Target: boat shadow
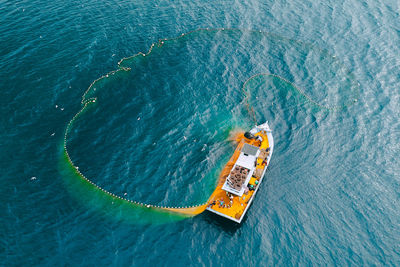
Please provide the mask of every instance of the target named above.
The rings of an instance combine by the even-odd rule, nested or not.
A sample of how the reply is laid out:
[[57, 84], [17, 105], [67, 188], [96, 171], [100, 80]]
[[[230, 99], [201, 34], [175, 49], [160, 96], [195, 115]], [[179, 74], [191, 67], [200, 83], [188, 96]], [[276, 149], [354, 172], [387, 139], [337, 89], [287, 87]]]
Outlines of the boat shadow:
[[240, 224], [233, 221], [231, 221], [225, 218], [211, 212], [205, 211], [207, 212], [202, 213], [201, 215], [202, 219], [208, 223], [208, 224], [213, 225], [226, 232], [230, 234], [235, 234], [237, 230], [241, 228], [242, 225], [246, 223], [247, 219], [247, 215], [245, 215], [241, 223]]

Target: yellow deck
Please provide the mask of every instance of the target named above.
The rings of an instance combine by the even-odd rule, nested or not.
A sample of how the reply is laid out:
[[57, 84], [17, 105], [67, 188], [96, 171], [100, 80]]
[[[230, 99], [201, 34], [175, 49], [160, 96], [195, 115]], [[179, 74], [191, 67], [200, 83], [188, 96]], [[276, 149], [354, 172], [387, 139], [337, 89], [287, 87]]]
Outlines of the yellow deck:
[[[254, 140], [250, 140], [244, 137], [243, 136], [233, 155], [230, 160], [221, 173], [219, 181], [217, 187], [213, 193], [208, 200], [209, 208], [223, 214], [238, 220], [240, 219], [255, 191], [250, 191], [246, 194], [241, 197], [234, 195], [233, 194], [232, 205], [230, 205], [230, 199], [226, 191], [221, 189], [226, 178], [229, 174], [233, 166], [240, 154], [241, 149], [245, 143], [261, 147], [259, 149], [265, 149], [269, 147], [269, 144], [266, 132], [260, 132], [254, 135], [262, 137], [262, 142]], [[262, 163], [264, 161], [258, 157], [256, 169], [261, 169], [260, 171], [264, 169], [267, 165]], [[255, 178], [254, 175], [252, 176], [249, 183], [255, 185], [255, 181], [261, 178]], [[224, 203], [224, 205], [220, 205], [221, 199]], [[209, 205], [215, 201], [217, 203], [214, 205]]]

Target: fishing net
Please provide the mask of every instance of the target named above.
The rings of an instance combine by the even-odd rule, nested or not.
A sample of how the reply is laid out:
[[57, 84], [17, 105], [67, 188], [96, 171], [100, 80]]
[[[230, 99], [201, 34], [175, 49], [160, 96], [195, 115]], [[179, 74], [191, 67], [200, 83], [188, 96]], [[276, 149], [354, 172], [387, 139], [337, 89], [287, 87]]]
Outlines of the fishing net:
[[[151, 45], [148, 51], [121, 59], [117, 68], [93, 81], [82, 96], [82, 108], [71, 120], [66, 127], [63, 144], [65, 160], [78, 176], [95, 190], [108, 196], [105, 202], [118, 201], [136, 208], [154, 211], [176, 212], [189, 216], [201, 213], [206, 207], [214, 186], [223, 183], [240, 152], [243, 136], [240, 132], [233, 137], [238, 145], [229, 161], [221, 154], [232, 153], [232, 145], [221, 145], [226, 139], [226, 129], [239, 127], [249, 129], [252, 125], [269, 120], [284, 120], [285, 113], [301, 107], [328, 111], [344, 110], [358, 100], [358, 84], [349, 70], [334, 56], [312, 45], [260, 31], [233, 29], [199, 29], [175, 37], [162, 39]], [[154, 140], [162, 140], [166, 134], [184, 131], [194, 126], [194, 120], [197, 125], [202, 125], [198, 133], [203, 135], [189, 144], [185, 136], [174, 143], [174, 147], [157, 150]], [[138, 159], [133, 159], [143, 172], [140, 177], [134, 175], [124, 176], [125, 165], [105, 167], [111, 156], [116, 156], [114, 162], [128, 158], [133, 154], [138, 155]], [[177, 189], [173, 192], [156, 192], [160, 184], [171, 183], [180, 175], [203, 178], [187, 184], [192, 190]], [[137, 140], [144, 140], [145, 145], [132, 152], [135, 148], [126, 148], [119, 146], [124, 139], [117, 139], [123, 134], [136, 136]], [[179, 153], [180, 149], [198, 151], [185, 161], [173, 162], [166, 160], [168, 153]], [[164, 162], [180, 172], [173, 171], [162, 173], [156, 165], [147, 162]], [[153, 138], [142, 134], [150, 131], [155, 124], [160, 128], [159, 133], [155, 132]], [[99, 131], [96, 125], [110, 124], [106, 135]], [[147, 125], [124, 129], [137, 121], [147, 121]], [[102, 144], [109, 142], [111, 147], [119, 147], [112, 155]], [[153, 176], [150, 186], [141, 187], [145, 177]], [[117, 111], [122, 113], [119, 119], [110, 119], [107, 115]], [[177, 195], [174, 204], [164, 202], [166, 196]], [[145, 114], [167, 114], [158, 120]], [[91, 167], [100, 156], [105, 161], [98, 163], [99, 168]], [[85, 138], [96, 138], [96, 146], [92, 146]], [[120, 181], [129, 181], [135, 185], [124, 185], [124, 193]], [[194, 105], [186, 99], [196, 99], [199, 105]], [[101, 177], [114, 177], [119, 179], [105, 180]], [[126, 195], [139, 194], [133, 200]], [[177, 107], [178, 112], [173, 113], [170, 107]], [[199, 115], [184, 118], [187, 113]], [[193, 166], [193, 162], [198, 162], [198, 171]], [[222, 161], [227, 163], [223, 166], [216, 163]], [[214, 175], [204, 176], [205, 171]], [[97, 155], [86, 158], [81, 155]], [[152, 192], [159, 197], [150, 197]], [[148, 165], [140, 165], [142, 160]], [[141, 196], [138, 192], [148, 192]], [[135, 193], [125, 193], [130, 190]]]

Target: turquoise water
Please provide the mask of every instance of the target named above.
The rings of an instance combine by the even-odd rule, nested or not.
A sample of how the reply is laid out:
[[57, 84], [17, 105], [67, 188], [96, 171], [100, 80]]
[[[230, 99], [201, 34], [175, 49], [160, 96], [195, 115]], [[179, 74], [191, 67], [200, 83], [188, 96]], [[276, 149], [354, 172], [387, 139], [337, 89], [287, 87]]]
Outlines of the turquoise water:
[[[185, 265], [281, 266], [297, 265], [399, 265], [400, 261], [399, 136], [399, 6], [396, 1], [383, 3], [347, 1], [343, 3], [283, 2], [137, 2], [52, 2], [26, 1], [21, 3], [2, 2], [0, 10], [1, 106], [0, 194], [3, 212], [0, 221], [0, 258], [3, 266], [48, 265], [110, 266]], [[244, 86], [259, 123], [269, 120], [275, 139], [275, 150], [265, 181], [240, 227], [206, 212], [196, 217], [188, 218], [122, 203], [96, 190], [78, 176], [63, 154], [63, 138], [68, 123], [81, 109], [81, 98], [94, 80], [115, 69], [121, 58], [148, 51], [152, 43], [156, 44], [150, 54], [128, 59], [122, 64], [132, 70], [118, 72], [97, 82], [85, 96], [98, 98], [73, 123], [67, 140], [68, 152], [80, 172], [104, 189], [131, 200], [163, 206], [184, 206], [204, 203], [213, 190], [221, 168], [229, 158], [235, 147], [228, 137], [237, 130], [250, 128], [254, 122], [247, 112], [242, 85], [252, 76], [261, 73], [273, 73], [287, 80], [265, 75], [255, 76]], [[219, 28], [219, 30], [202, 30], [159, 44], [160, 39], [174, 37], [199, 28]]]

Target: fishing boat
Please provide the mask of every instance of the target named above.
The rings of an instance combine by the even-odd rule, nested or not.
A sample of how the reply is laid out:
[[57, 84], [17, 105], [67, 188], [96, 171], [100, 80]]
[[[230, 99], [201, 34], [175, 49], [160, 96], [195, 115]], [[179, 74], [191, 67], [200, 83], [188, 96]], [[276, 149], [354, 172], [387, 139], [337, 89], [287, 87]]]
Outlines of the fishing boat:
[[233, 155], [221, 174], [217, 187], [209, 199], [207, 210], [218, 215], [233, 221], [237, 223], [241, 223], [257, 192], [262, 182], [273, 153], [274, 143], [271, 130], [267, 121], [263, 124], [256, 126], [244, 135], [241, 139]]

